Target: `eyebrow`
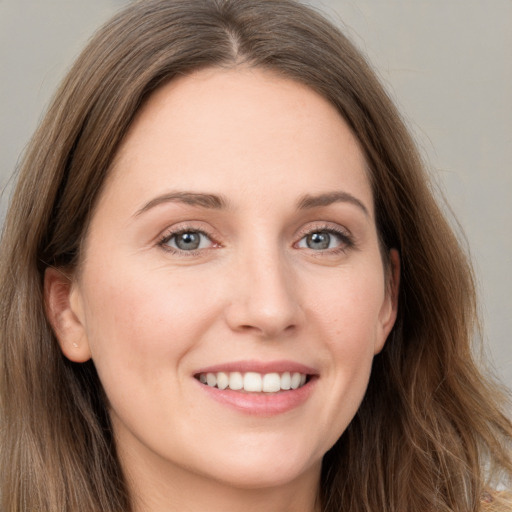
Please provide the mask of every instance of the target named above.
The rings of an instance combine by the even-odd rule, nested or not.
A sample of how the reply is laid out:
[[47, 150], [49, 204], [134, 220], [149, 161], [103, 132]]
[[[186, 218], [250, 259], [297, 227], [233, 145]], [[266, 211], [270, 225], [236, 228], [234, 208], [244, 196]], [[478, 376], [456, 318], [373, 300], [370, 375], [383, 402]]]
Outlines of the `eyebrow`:
[[151, 200], [135, 213], [135, 217], [161, 204], [171, 202], [183, 203], [189, 205], [209, 209], [222, 209], [227, 207], [227, 201], [219, 195], [190, 192], [170, 192], [159, 196]]
[[369, 216], [369, 212], [364, 203], [350, 193], [341, 191], [337, 191], [315, 195], [306, 195], [301, 198], [298, 203], [298, 209], [308, 209], [325, 206], [328, 206], [334, 203], [343, 202], [353, 204], [363, 211], [366, 216]]
[[[161, 204], [171, 202], [182, 203], [208, 209], [226, 209], [228, 202], [221, 196], [212, 194], [189, 192], [170, 192], [159, 196], [151, 200], [135, 213], [136, 217], [152, 208]], [[297, 202], [297, 209], [310, 209], [329, 205], [339, 202], [347, 202], [353, 204], [363, 211], [366, 216], [370, 216], [368, 210], [362, 202], [350, 193], [340, 191], [332, 192], [315, 195], [305, 195]]]

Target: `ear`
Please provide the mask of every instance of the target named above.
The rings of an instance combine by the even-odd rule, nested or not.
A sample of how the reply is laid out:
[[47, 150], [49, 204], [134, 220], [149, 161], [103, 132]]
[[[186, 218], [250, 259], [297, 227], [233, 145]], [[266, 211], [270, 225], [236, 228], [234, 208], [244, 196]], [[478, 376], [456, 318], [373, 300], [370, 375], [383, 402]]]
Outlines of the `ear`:
[[376, 339], [374, 354], [379, 353], [382, 349], [388, 336], [392, 329], [397, 317], [400, 280], [400, 257], [397, 249], [391, 249], [389, 253], [389, 267], [386, 271], [387, 282], [386, 283], [385, 298], [379, 316], [378, 332]]
[[79, 301], [78, 292], [74, 286], [70, 277], [64, 271], [54, 268], [47, 268], [44, 277], [44, 298], [47, 317], [53, 329], [63, 354], [71, 361], [80, 363], [89, 360], [91, 356], [89, 345], [86, 335], [83, 321], [84, 315]]

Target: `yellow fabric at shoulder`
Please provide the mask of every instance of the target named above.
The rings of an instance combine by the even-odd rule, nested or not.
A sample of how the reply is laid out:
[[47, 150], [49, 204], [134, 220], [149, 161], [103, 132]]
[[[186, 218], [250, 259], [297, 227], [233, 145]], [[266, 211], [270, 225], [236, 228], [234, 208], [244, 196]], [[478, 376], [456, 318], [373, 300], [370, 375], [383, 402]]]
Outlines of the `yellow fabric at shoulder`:
[[481, 512], [512, 512], [512, 492], [498, 492], [488, 493], [486, 492], [482, 497], [482, 503]]

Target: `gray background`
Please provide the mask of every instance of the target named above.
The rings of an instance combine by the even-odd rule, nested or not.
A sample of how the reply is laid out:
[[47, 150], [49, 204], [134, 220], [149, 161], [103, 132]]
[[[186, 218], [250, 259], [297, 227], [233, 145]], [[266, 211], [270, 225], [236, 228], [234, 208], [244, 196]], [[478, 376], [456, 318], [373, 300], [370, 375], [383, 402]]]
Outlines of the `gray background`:
[[[486, 340], [498, 374], [512, 387], [512, 30], [512, 0], [319, 0], [310, 2], [333, 18], [367, 55], [398, 105], [415, 136], [441, 193], [445, 195], [453, 213], [467, 236], [478, 278]], [[5, 212], [10, 189], [10, 178], [17, 161], [59, 81], [92, 32], [127, 1], [118, 0], [0, 0], [0, 188], [5, 189], [0, 202], [0, 216]]]

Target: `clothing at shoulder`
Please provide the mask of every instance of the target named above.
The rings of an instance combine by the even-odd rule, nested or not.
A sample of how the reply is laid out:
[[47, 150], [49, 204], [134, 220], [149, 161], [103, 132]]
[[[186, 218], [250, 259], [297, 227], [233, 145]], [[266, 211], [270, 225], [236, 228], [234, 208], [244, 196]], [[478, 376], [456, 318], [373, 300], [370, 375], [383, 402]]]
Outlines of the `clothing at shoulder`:
[[482, 496], [482, 512], [512, 512], [512, 493], [508, 492], [485, 492]]

